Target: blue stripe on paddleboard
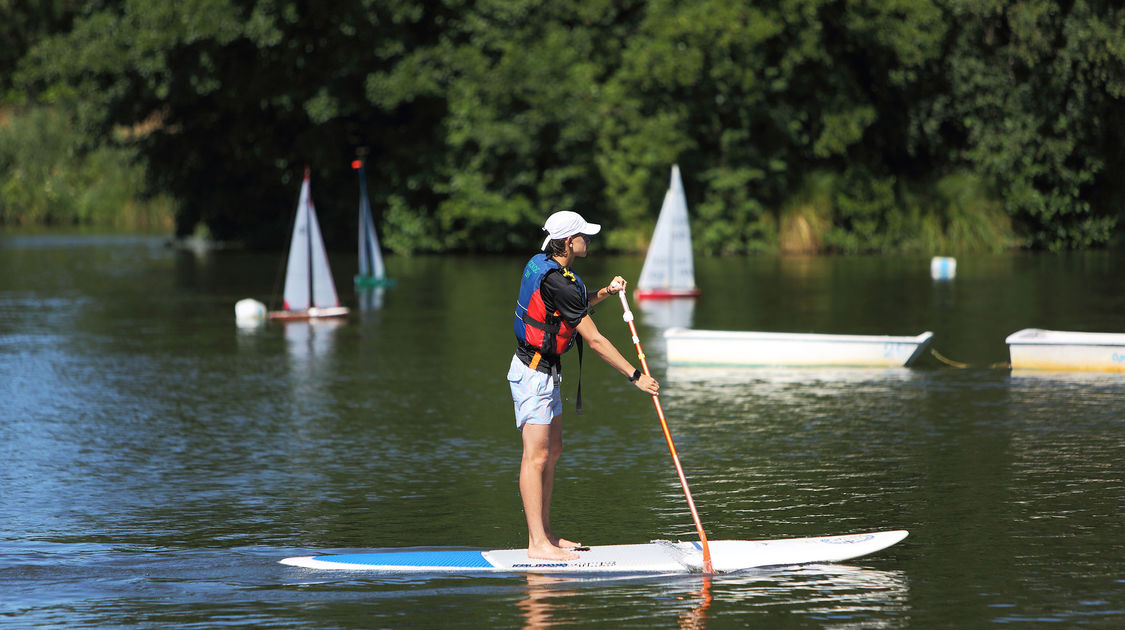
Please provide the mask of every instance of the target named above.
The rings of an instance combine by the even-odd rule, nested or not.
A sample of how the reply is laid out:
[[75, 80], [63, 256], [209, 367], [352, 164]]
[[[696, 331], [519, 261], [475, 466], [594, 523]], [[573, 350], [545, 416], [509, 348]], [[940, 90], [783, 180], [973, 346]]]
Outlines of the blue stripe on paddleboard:
[[442, 551], [394, 552], [319, 556], [314, 559], [325, 562], [379, 566], [445, 567], [482, 568], [489, 568], [493, 566], [483, 558], [482, 551], [449, 550], [451, 551]]

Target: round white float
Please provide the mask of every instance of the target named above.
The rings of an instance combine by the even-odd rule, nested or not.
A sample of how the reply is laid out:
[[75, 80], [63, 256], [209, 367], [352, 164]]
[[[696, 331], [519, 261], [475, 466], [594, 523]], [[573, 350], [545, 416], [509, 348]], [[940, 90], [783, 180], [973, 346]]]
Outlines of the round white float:
[[238, 301], [235, 306], [236, 323], [240, 326], [255, 326], [265, 321], [267, 317], [267, 310], [265, 305], [259, 301], [247, 298]]

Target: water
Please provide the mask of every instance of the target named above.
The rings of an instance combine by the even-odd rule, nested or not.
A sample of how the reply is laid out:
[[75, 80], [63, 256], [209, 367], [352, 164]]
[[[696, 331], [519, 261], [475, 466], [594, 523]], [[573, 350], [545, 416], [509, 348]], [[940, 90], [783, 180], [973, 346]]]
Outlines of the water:
[[[640, 328], [703, 523], [712, 539], [812, 536], [904, 527], [912, 536], [896, 547], [852, 562], [725, 575], [595, 580], [527, 576], [397, 577], [309, 572], [277, 564], [283, 557], [401, 547], [518, 548], [526, 538], [516, 483], [520, 446], [503, 377], [512, 349], [510, 321], [519, 258], [461, 257], [388, 260], [398, 285], [378, 296], [353, 294], [354, 255], [332, 258], [342, 296], [350, 305], [381, 300], [381, 308], [357, 309], [347, 323], [236, 328], [233, 303], [244, 296], [268, 301], [280, 289], [281, 254], [178, 252], [147, 236], [6, 236], [0, 238], [0, 620], [10, 627], [472, 627], [911, 628], [992, 626], [1117, 627], [1125, 622], [1124, 378], [1115, 375], [1021, 374], [990, 366], [1007, 360], [1004, 336], [1023, 327], [1125, 331], [1125, 282], [1121, 254], [1098, 252], [1061, 256], [1018, 254], [959, 258], [957, 279], [935, 284], [926, 259], [881, 257], [698, 260], [696, 273], [705, 293], [690, 314], [638, 312]], [[583, 368], [585, 414], [577, 417], [569, 400], [553, 513], [557, 532], [592, 545], [692, 537], [695, 532], [656, 419], [647, 399], [590, 353]], [[936, 349], [970, 368], [954, 369], [932, 358], [911, 370], [711, 370], [667, 368], [656, 321], [685, 316], [697, 328], [892, 334], [934, 331]], [[616, 273], [635, 278], [642, 260], [596, 256], [577, 267], [595, 287]], [[629, 356], [633, 356], [618, 304], [609, 300], [597, 309], [596, 323]], [[572, 394], [575, 370], [571, 359], [566, 390]]]

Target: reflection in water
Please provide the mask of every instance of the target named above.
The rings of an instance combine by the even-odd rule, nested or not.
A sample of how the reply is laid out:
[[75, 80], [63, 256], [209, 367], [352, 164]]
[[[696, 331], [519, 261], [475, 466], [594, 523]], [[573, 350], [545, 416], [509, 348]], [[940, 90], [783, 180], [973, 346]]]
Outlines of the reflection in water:
[[[630, 610], [628, 618], [616, 618], [622, 626], [632, 626], [645, 619], [676, 617], [680, 629], [704, 629], [716, 613], [711, 610], [713, 603], [722, 606], [725, 626], [754, 625], [749, 617], [766, 617], [779, 611], [817, 621], [823, 628], [880, 628], [901, 626], [902, 616], [909, 612], [909, 591], [905, 573], [836, 564], [815, 564], [705, 576], [612, 577], [527, 575], [527, 597], [518, 603], [527, 630], [567, 625], [590, 614], [606, 619], [612, 618], [608, 611]], [[638, 608], [637, 601], [651, 602]]]
[[833, 396], [854, 395], [858, 389], [890, 391], [905, 384], [925, 378], [924, 374], [905, 368], [788, 368], [766, 367], [744, 368], [719, 367], [668, 366], [665, 377], [667, 384], [675, 387], [675, 396], [697, 401], [722, 399], [743, 390], [756, 396], [783, 400], [819, 396]]
[[716, 593], [716, 599], [728, 603], [739, 603], [738, 609], [745, 610], [766, 607], [786, 610], [821, 622], [820, 628], [872, 628], [901, 627], [903, 615], [909, 612], [909, 588], [905, 573], [901, 571], [884, 571], [846, 565], [820, 564], [784, 568], [769, 572], [744, 572], [724, 580], [721, 593]]
[[636, 301], [636, 307], [640, 312], [637, 318], [638, 323], [657, 333], [649, 335], [645, 345], [649, 359], [650, 368], [657, 370], [665, 364], [666, 350], [666, 343], [663, 332], [670, 328], [691, 328], [696, 299], [646, 299]]
[[680, 602], [686, 603], [688, 607], [677, 614], [680, 629], [705, 629], [706, 610], [711, 602], [710, 588], [712, 578], [708, 576], [676, 577], [669, 581], [651, 582], [636, 582], [648, 578], [626, 577], [553, 576], [530, 573], [526, 576], [528, 597], [518, 603], [524, 618], [524, 628], [528, 630], [548, 628], [558, 625], [570, 625], [569, 619], [557, 619], [554, 609], [567, 610], [572, 604], [565, 598], [579, 598], [586, 594], [583, 588], [595, 584], [600, 586], [610, 582], [624, 582], [623, 588], [618, 591], [605, 591], [610, 594], [617, 592], [633, 597], [637, 594], [636, 587], [655, 589], [652, 595], [662, 600], [673, 602], [677, 609], [683, 608]]
[[304, 384], [328, 367], [328, 360], [333, 348], [336, 330], [347, 321], [343, 318], [327, 318], [322, 320], [297, 321], [283, 323], [287, 353], [289, 358], [290, 372], [294, 380], [294, 384]]
[[690, 609], [681, 612], [678, 618], [680, 628], [693, 630], [705, 628], [706, 611], [711, 602], [711, 576], [702, 576], [698, 594], [680, 597], [680, 599], [687, 601], [697, 600]]
[[562, 597], [573, 596], [576, 592], [554, 588], [555, 586], [574, 581], [570, 578], [531, 574], [527, 574], [527, 598], [517, 603], [524, 617], [524, 628], [529, 630], [547, 628], [552, 627], [552, 599]]
[[372, 287], [370, 288], [356, 288], [356, 294], [357, 304], [362, 315], [380, 310], [383, 307], [386, 289], [385, 287]]
[[247, 352], [258, 349], [260, 344], [266, 339], [266, 326], [264, 322], [258, 323], [252, 326], [247, 322], [240, 322], [236, 319], [235, 337], [237, 348], [242, 352]]
[[1031, 390], [1038, 388], [1052, 388], [1079, 394], [1084, 393], [1078, 389], [1088, 387], [1101, 387], [1117, 389], [1125, 388], [1125, 376], [1120, 373], [1093, 371], [1086, 372], [1076, 371], [1065, 372], [1060, 371], [1024, 370], [1016, 369], [1010, 374], [1014, 391], [1018, 393], [1025, 388]]
[[637, 301], [637, 306], [641, 316], [638, 321], [643, 325], [658, 329], [679, 328], [691, 328], [692, 325], [696, 299], [646, 299]]

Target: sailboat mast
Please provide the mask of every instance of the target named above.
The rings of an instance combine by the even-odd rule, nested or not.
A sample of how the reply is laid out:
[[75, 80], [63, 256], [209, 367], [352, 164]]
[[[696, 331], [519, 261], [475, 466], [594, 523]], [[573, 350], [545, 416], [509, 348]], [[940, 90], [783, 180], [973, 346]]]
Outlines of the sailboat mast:
[[314, 275], [311, 271], [312, 267], [313, 253], [311, 217], [309, 211], [309, 206], [311, 202], [310, 168], [306, 166], [304, 175], [305, 183], [309, 186], [310, 190], [301, 210], [305, 215], [305, 219], [306, 231], [305, 229], [307, 260], [309, 265], [308, 282], [309, 308], [315, 306], [315, 297]]
[[358, 257], [359, 276], [364, 276], [368, 275], [368, 268], [367, 251], [365, 246], [366, 242], [366, 222], [364, 214], [363, 201], [365, 192], [363, 164], [362, 160], [357, 159], [352, 162], [353, 169], [356, 170], [360, 185], [360, 200], [358, 212], [358, 241], [357, 245]]
[[367, 192], [365, 172], [363, 163], [359, 161], [358, 173], [361, 199], [360, 210], [362, 227], [359, 235], [361, 246], [361, 274], [366, 275], [375, 275], [376, 270], [374, 260], [374, 256], [368, 232], [375, 228], [371, 224], [370, 210], [367, 204]]

